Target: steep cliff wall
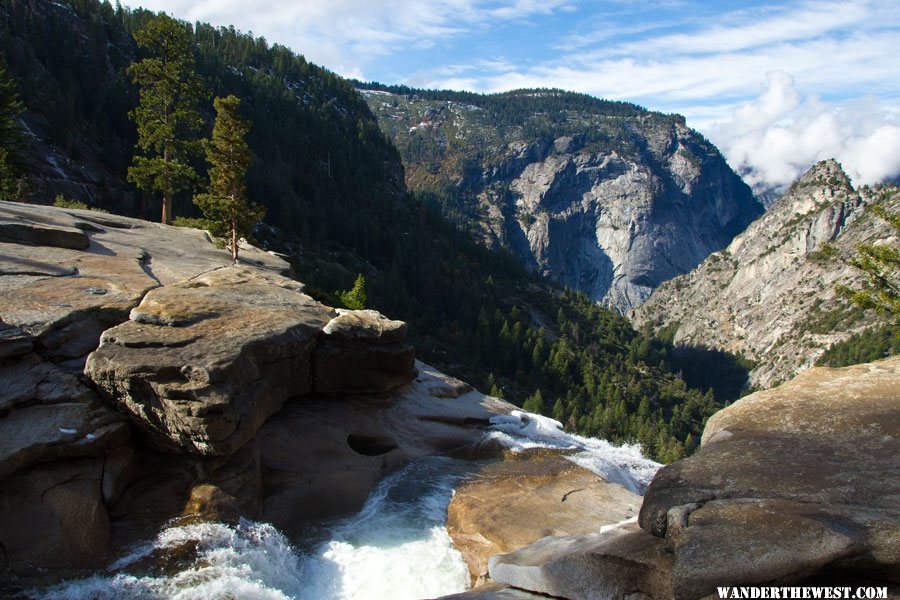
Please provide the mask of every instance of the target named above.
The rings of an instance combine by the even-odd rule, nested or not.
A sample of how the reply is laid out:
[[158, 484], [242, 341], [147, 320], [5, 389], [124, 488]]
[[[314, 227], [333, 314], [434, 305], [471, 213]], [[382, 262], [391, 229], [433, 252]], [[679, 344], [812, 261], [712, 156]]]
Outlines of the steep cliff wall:
[[739, 353], [759, 363], [751, 374], [751, 382], [765, 387], [783, 380], [812, 365], [829, 346], [873, 324], [873, 315], [861, 312], [836, 295], [834, 284], [860, 285], [863, 273], [846, 263], [857, 243], [898, 243], [887, 224], [869, 210], [873, 202], [883, 196], [887, 208], [894, 211], [900, 200], [896, 188], [855, 190], [838, 163], [830, 159], [817, 164], [792, 186], [791, 190], [724, 250], [713, 254], [694, 271], [663, 284], [633, 315], [636, 324], [676, 327], [675, 342], [682, 345], [700, 345]]
[[495, 96], [467, 95], [470, 105], [438, 92], [423, 96], [364, 89], [363, 94], [405, 159], [408, 186], [444, 204], [445, 212], [492, 244], [508, 247], [531, 268], [623, 311], [641, 304], [661, 282], [692, 269], [712, 252], [723, 248], [763, 210], [713, 145], [687, 127], [678, 115], [663, 115], [622, 103], [605, 102], [564, 92], [524, 91]]

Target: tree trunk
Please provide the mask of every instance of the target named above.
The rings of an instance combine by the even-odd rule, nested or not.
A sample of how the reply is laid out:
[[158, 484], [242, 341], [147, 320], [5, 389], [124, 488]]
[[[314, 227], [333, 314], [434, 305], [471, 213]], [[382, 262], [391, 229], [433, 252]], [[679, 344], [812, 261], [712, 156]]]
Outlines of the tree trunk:
[[[162, 209], [161, 222], [168, 225], [172, 223], [172, 203], [171, 192], [168, 190], [164, 190], [162, 200]], [[168, 162], [168, 147], [164, 147], [163, 156], [164, 161]]]
[[236, 227], [236, 220], [232, 217], [232, 250], [233, 266], [237, 264], [238, 254], [238, 247]]
[[162, 208], [161, 223], [169, 225], [172, 223], [172, 216], [171, 197], [168, 192], [164, 192], [162, 200]]

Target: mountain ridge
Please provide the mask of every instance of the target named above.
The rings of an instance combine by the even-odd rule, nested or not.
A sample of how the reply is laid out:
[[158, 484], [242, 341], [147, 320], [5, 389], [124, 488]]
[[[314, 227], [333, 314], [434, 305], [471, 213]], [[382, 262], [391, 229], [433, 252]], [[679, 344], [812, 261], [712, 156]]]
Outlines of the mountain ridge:
[[871, 206], [880, 200], [890, 212], [900, 201], [900, 193], [893, 187], [855, 189], [839, 164], [832, 159], [818, 163], [792, 185], [786, 194], [723, 251], [713, 254], [695, 270], [663, 284], [648, 301], [631, 314], [636, 327], [669, 328], [677, 345], [710, 347], [737, 353], [758, 363], [751, 373], [751, 383], [765, 387], [781, 382], [813, 364], [831, 345], [880, 322], [875, 316], [853, 306], [836, 294], [833, 287], [838, 283], [859, 287], [864, 279], [862, 273], [847, 263], [857, 244], [892, 240], [891, 228], [872, 213]]
[[442, 207], [444, 213], [492, 247], [509, 248], [527, 267], [622, 311], [641, 304], [658, 284], [697, 265], [710, 253], [722, 247], [764, 210], [715, 147], [698, 133], [686, 127], [683, 116], [652, 112], [630, 103], [608, 101], [559, 90], [522, 90], [490, 95], [359, 84], [381, 126], [402, 153], [408, 188]]

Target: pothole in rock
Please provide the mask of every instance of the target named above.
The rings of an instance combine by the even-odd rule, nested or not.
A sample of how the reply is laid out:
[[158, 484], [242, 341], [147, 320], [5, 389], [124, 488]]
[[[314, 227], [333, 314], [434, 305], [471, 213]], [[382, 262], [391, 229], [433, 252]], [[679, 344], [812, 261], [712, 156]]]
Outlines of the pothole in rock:
[[399, 447], [392, 439], [386, 437], [372, 436], [351, 433], [347, 437], [347, 444], [356, 453], [367, 456], [377, 456], [385, 454]]

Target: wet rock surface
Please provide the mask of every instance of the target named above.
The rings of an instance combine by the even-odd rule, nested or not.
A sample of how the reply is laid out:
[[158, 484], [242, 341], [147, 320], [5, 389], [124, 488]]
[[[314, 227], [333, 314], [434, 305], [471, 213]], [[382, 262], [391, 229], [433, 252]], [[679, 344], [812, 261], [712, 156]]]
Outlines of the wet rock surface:
[[555, 451], [533, 450], [509, 455], [507, 460], [488, 465], [475, 476], [459, 486], [448, 508], [447, 527], [455, 546], [461, 551], [474, 581], [482, 581], [487, 577], [489, 557], [520, 549], [546, 536], [594, 533], [601, 526], [636, 517], [640, 508], [641, 497], [616, 484], [610, 483], [592, 472], [571, 462]]
[[290, 535], [296, 535], [307, 520], [338, 515], [359, 510], [376, 482], [413, 459], [437, 453], [444, 453], [478, 443], [490, 417], [514, 408], [507, 403], [471, 390], [455, 398], [436, 398], [429, 391], [436, 386], [454, 387], [461, 383], [417, 361], [417, 376], [412, 382], [388, 394], [335, 397], [314, 395], [291, 402], [264, 424], [256, 439], [261, 454], [264, 488], [263, 519], [271, 522]]

